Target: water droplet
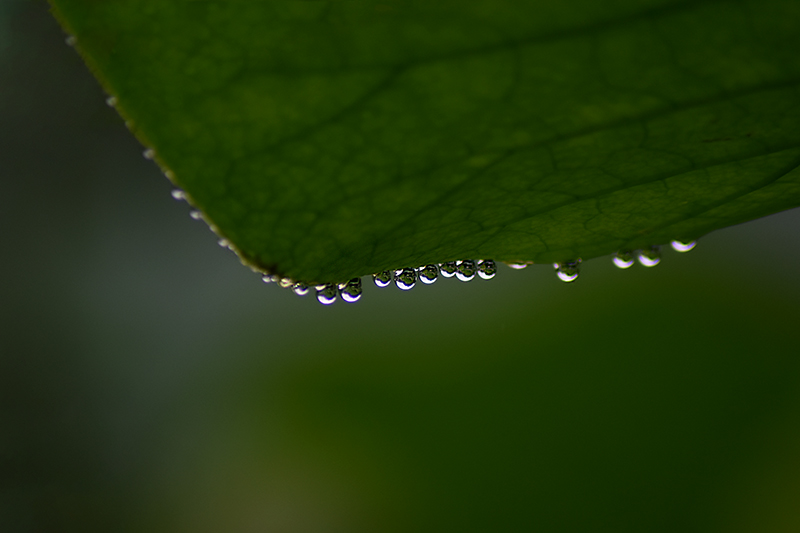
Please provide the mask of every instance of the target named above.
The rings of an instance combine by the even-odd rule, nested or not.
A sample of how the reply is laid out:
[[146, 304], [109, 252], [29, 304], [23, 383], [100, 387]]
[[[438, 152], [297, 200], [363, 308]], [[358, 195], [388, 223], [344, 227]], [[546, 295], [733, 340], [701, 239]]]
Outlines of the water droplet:
[[337, 297], [338, 290], [336, 284], [331, 283], [325, 285], [317, 286], [317, 291], [316, 295], [319, 302], [325, 305], [329, 305], [334, 303]]
[[151, 147], [143, 151], [143, 156], [145, 159], [152, 160], [155, 156], [155, 152]]
[[282, 288], [288, 288], [292, 287], [295, 283], [294, 281], [288, 278], [282, 278], [278, 281], [278, 285]]
[[497, 270], [495, 262], [492, 260], [479, 260], [477, 264], [477, 272], [480, 277], [485, 280], [492, 279], [496, 274]]
[[457, 266], [456, 262], [452, 261], [450, 262], [440, 263], [439, 267], [441, 275], [446, 278], [450, 278], [456, 275], [457, 270]]
[[265, 283], [274, 283], [278, 282], [280, 278], [276, 276], [267, 274], [267, 275], [262, 276], [262, 281]]
[[292, 286], [292, 290], [295, 294], [299, 296], [303, 296], [307, 295], [310, 289], [305, 283], [297, 282]]
[[373, 280], [376, 286], [382, 288], [386, 287], [391, 284], [392, 280], [392, 272], [387, 270], [388, 271], [384, 271], [377, 273], [373, 274]]
[[565, 282], [573, 282], [578, 278], [580, 271], [580, 266], [581, 260], [578, 259], [561, 263], [554, 263], [554, 268], [556, 269], [558, 278]]
[[77, 39], [74, 35], [70, 35], [66, 37], [65, 41], [68, 46], [73, 46], [76, 44], [77, 40]]
[[651, 247], [640, 250], [638, 257], [639, 262], [644, 266], [649, 267], [655, 266], [659, 263], [661, 259], [661, 255], [660, 246], [651, 246]]
[[175, 189], [171, 191], [171, 196], [176, 200], [186, 200], [187, 196], [185, 192], [179, 189]]
[[341, 296], [344, 301], [349, 303], [353, 303], [357, 301], [361, 298], [362, 292], [362, 284], [360, 278], [353, 278], [345, 284], [343, 288], [341, 288]]
[[692, 241], [685, 243], [677, 240], [673, 240], [670, 244], [673, 249], [678, 252], [687, 252], [693, 249], [696, 245], [696, 241]]
[[524, 269], [529, 265], [526, 263], [506, 263], [508, 267], [518, 270]]
[[202, 218], [202, 214], [200, 211], [196, 210], [192, 210], [189, 214], [190, 217], [195, 220], [201, 220]]
[[105, 102], [108, 106], [113, 108], [113, 107], [117, 106], [118, 100], [115, 96], [108, 96], [110, 97], [106, 98]]
[[409, 290], [413, 288], [415, 284], [417, 277], [416, 271], [412, 268], [403, 268], [405, 269], [396, 270], [394, 274], [395, 283], [398, 288], [402, 290]]
[[126, 120], [124, 123], [124, 124], [128, 130], [132, 129], [134, 124], [132, 120]]
[[463, 260], [457, 262], [457, 270], [456, 275], [459, 280], [463, 282], [467, 282], [472, 280], [475, 276], [476, 269], [475, 262], [471, 260]]
[[632, 266], [635, 261], [632, 252], [628, 251], [619, 251], [613, 256], [613, 261], [614, 265], [621, 269], [626, 269]]
[[217, 243], [220, 247], [226, 248], [230, 248], [231, 242], [226, 239], [223, 238], [218, 240]]
[[171, 181], [173, 181], [175, 177], [174, 173], [170, 170], [166, 170], [164, 173], [165, 177]]
[[437, 266], [433, 264], [429, 264], [419, 269], [418, 275], [421, 282], [425, 284], [432, 284], [438, 279], [438, 275], [439, 271]]

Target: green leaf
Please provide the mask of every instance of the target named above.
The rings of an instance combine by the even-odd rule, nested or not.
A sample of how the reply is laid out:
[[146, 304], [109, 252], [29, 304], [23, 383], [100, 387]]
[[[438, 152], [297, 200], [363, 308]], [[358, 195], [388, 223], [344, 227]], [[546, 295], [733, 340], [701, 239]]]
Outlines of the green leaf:
[[57, 15], [139, 139], [156, 152], [158, 163], [250, 266], [296, 279], [335, 282], [385, 269], [476, 257], [512, 262], [586, 259], [676, 239], [691, 240], [713, 230], [800, 205], [800, 3], [793, 0], [691, 1], [649, 0], [455, 1], [332, 1], [50, 0]]

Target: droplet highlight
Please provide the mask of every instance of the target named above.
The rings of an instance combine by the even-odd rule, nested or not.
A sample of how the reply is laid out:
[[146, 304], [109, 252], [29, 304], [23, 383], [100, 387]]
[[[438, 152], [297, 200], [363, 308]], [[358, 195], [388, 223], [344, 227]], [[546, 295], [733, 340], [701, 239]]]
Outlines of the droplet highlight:
[[288, 278], [283, 278], [278, 281], [278, 285], [282, 288], [289, 288], [291, 287], [295, 284], [294, 280], [292, 280]]
[[179, 189], [175, 189], [171, 191], [171, 196], [176, 200], [181, 201], [186, 200], [187, 196], [185, 192]]
[[393, 279], [392, 272], [387, 270], [372, 275], [375, 285], [380, 288], [384, 288], [390, 285]]
[[280, 278], [276, 276], [268, 274], [263, 276], [262, 277], [262, 281], [265, 283], [276, 283], [278, 282]]
[[202, 218], [202, 214], [200, 211], [196, 210], [192, 210], [189, 214], [190, 217], [195, 220], [201, 220]]
[[495, 262], [492, 260], [479, 260], [477, 264], [477, 272], [479, 277], [486, 280], [494, 278], [496, 274], [497, 270]]
[[307, 295], [310, 290], [309, 286], [301, 282], [296, 282], [291, 288], [294, 293], [299, 296], [303, 296]]
[[579, 276], [581, 259], [569, 261], [561, 263], [554, 263], [554, 268], [556, 269], [556, 273], [559, 279], [565, 282], [574, 282]]
[[419, 269], [418, 276], [420, 281], [425, 284], [432, 284], [437, 281], [439, 272], [439, 270], [437, 266], [433, 264], [429, 264]]
[[528, 263], [506, 263], [508, 267], [513, 268], [511, 269], [519, 270], [524, 269], [528, 267]]
[[471, 281], [475, 277], [476, 269], [475, 262], [472, 260], [463, 260], [457, 262], [457, 269], [456, 276], [460, 281], [465, 282]]
[[670, 244], [675, 251], [683, 253], [691, 250], [696, 247], [697, 242], [695, 241], [686, 242], [686, 243], [677, 240], [673, 240]]
[[625, 269], [629, 268], [634, 264], [635, 260], [632, 252], [628, 251], [619, 251], [614, 255], [613, 260], [614, 265], [621, 269]]
[[395, 282], [397, 287], [402, 290], [409, 290], [413, 288], [415, 284], [417, 278], [417, 274], [414, 268], [405, 268], [404, 269], [396, 270], [394, 274]]
[[360, 278], [353, 278], [345, 284], [343, 288], [340, 289], [341, 296], [344, 301], [349, 303], [353, 303], [359, 300], [362, 294], [362, 284]]
[[446, 278], [450, 278], [456, 275], [457, 269], [457, 263], [454, 261], [450, 262], [440, 263], [439, 268], [441, 275]]
[[329, 305], [333, 304], [336, 300], [338, 291], [337, 285], [332, 283], [319, 286], [317, 286], [317, 293], [316, 291], [317, 300], [324, 305]]
[[646, 267], [653, 267], [660, 263], [661, 257], [661, 253], [660, 246], [653, 246], [640, 250], [637, 258], [642, 265]]

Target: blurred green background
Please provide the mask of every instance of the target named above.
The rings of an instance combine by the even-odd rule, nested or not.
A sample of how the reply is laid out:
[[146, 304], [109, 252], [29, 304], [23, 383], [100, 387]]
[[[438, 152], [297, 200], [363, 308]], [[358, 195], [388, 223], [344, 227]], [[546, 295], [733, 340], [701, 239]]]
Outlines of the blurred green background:
[[169, 196], [170, 185], [125, 128], [40, 0], [0, 1], [0, 221], [4, 230], [0, 285], [0, 531], [374, 532], [415, 531], [799, 531], [800, 513], [800, 210], [787, 212], [709, 235], [688, 255], [666, 250], [660, 266], [618, 271], [607, 258], [585, 262], [579, 282], [562, 284], [547, 265], [516, 272], [503, 267], [494, 281], [443, 281], [406, 292], [367, 285], [361, 303], [328, 307], [263, 283], [229, 252], [217, 247], [212, 233]]

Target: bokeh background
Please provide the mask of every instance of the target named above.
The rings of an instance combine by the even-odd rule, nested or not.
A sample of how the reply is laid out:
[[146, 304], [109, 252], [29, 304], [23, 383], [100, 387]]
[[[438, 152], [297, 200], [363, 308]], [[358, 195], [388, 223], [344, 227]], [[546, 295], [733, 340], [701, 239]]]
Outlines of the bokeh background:
[[403, 293], [366, 284], [362, 302], [326, 307], [264, 283], [216, 243], [206, 224], [189, 219], [187, 206], [170, 198], [170, 185], [124, 127], [41, 0], [0, 0], [0, 504], [0, 531], [372, 532], [429, 531], [657, 531], [794, 532], [800, 528], [800, 211], [794, 210], [709, 234], [687, 255], [666, 250], [660, 266], [619, 271], [605, 258], [587, 261], [576, 284], [561, 284], [547, 265], [518, 271], [502, 268], [494, 281], [442, 281]]

